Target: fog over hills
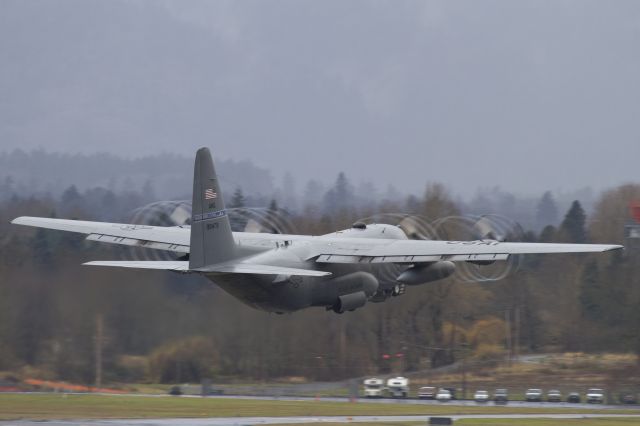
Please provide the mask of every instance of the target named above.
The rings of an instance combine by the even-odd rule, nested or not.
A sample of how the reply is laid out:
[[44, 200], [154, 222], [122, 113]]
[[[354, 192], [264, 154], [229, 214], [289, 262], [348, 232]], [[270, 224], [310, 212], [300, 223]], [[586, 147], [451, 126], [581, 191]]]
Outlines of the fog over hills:
[[[32, 151], [14, 150], [9, 152], [0, 152], [0, 202], [31, 198], [45, 200], [50, 198], [59, 199], [63, 206], [67, 191], [80, 194], [100, 204], [93, 207], [92, 214], [112, 220], [121, 220], [134, 209], [151, 202], [191, 200], [193, 164], [193, 158], [168, 153], [136, 158], [125, 158], [108, 153], [85, 154], [73, 154], [36, 150]], [[272, 202], [289, 211], [317, 218], [324, 214], [333, 214], [336, 207], [332, 191], [344, 183], [344, 205], [366, 214], [387, 211], [392, 204], [394, 212], [418, 213], [423, 209], [417, 201], [438, 182], [424, 182], [423, 187], [414, 192], [388, 185], [380, 187], [369, 181], [354, 181], [349, 173], [342, 173], [326, 183], [312, 179], [305, 181], [288, 173], [281, 179], [275, 178], [271, 170], [259, 167], [249, 161], [236, 161], [229, 159], [217, 159], [216, 164], [227, 204], [231, 204], [235, 192], [241, 190], [247, 207], [266, 207]], [[475, 215], [499, 214], [519, 222], [527, 229], [539, 230], [540, 201], [545, 197], [543, 192], [531, 195], [510, 192], [498, 187], [480, 187], [472, 194], [467, 195], [450, 186], [442, 185], [448, 196], [452, 197], [462, 213]], [[588, 187], [567, 191], [550, 191], [546, 196], [551, 197], [554, 213], [546, 216], [550, 223], [558, 222], [573, 200], [579, 199], [588, 214], [601, 194]], [[127, 200], [126, 205], [111, 205], [109, 201], [115, 195]]]
[[[22, 197], [50, 194], [56, 197], [72, 185], [82, 191], [97, 187], [105, 188], [115, 193], [121, 193], [129, 191], [152, 191], [145, 196], [151, 199], [164, 199], [175, 200], [191, 198], [193, 171], [193, 159], [169, 153], [130, 159], [107, 153], [87, 154], [77, 154], [53, 153], [41, 150], [26, 152], [18, 149], [10, 152], [0, 153], [0, 180], [4, 183], [5, 195], [15, 193]], [[272, 197], [275, 191], [271, 174], [268, 170], [259, 168], [247, 161], [240, 162], [222, 159], [216, 165], [225, 190], [230, 193], [239, 187], [248, 195], [254, 197]]]
[[547, 189], [567, 191], [585, 187], [600, 189], [638, 179], [637, 166], [640, 155], [640, 54], [640, 3], [633, 1], [514, 2], [510, 1], [322, 1], [108, 1], [64, 0], [43, 2], [3, 0], [0, 11], [0, 151], [43, 148], [47, 151], [88, 154], [105, 152], [132, 159], [164, 153], [189, 158], [199, 146], [209, 146], [217, 158], [247, 160], [270, 172], [278, 183], [288, 171], [303, 183], [312, 178], [329, 185], [342, 170], [356, 182], [372, 181], [380, 189], [390, 184], [409, 192], [420, 192], [427, 181], [441, 181], [469, 197], [480, 187], [498, 187], [535, 196]]

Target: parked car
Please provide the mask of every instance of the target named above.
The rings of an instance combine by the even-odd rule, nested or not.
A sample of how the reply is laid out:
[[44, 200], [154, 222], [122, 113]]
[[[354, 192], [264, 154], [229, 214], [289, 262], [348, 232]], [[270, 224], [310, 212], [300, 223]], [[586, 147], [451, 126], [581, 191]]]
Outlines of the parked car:
[[409, 391], [409, 379], [404, 377], [395, 377], [387, 380], [387, 385], [386, 390], [388, 395], [393, 398], [407, 398]]
[[528, 402], [538, 402], [542, 401], [543, 393], [541, 389], [531, 388], [526, 391], [525, 396], [525, 400]]
[[635, 393], [627, 392], [626, 393], [622, 393], [620, 396], [620, 402], [624, 404], [637, 404], [637, 396]]
[[586, 399], [587, 403], [603, 403], [604, 401], [604, 391], [601, 389], [596, 388], [592, 388], [587, 391]]
[[451, 396], [451, 400], [455, 400], [457, 399], [456, 388], [452, 387], [445, 387], [442, 389], [445, 389], [449, 391]]
[[176, 396], [181, 396], [183, 393], [181, 387], [177, 385], [173, 386], [172, 386], [169, 391], [169, 395]]
[[428, 386], [424, 386], [426, 387], [420, 387], [418, 393], [418, 397], [421, 399], [435, 399], [435, 397], [437, 392], [436, 387]]
[[579, 393], [575, 392], [571, 392], [568, 396], [567, 398], [567, 402], [572, 403], [579, 403], [581, 402], [581, 398]]
[[384, 380], [376, 378], [369, 378], [364, 380], [363, 384], [364, 386], [364, 393], [365, 397], [370, 398], [378, 398], [383, 396], [384, 392]]
[[550, 402], [561, 402], [562, 400], [562, 395], [560, 391], [558, 390], [549, 390], [547, 393], [547, 401]]
[[494, 404], [507, 404], [508, 400], [508, 393], [507, 389], [495, 389], [493, 401], [494, 399]]
[[438, 390], [435, 399], [441, 402], [447, 402], [451, 400], [452, 398], [450, 390], [443, 388], [442, 388]]
[[489, 401], [490, 397], [489, 392], [485, 390], [477, 390], [474, 395], [474, 400], [479, 403], [484, 403]]

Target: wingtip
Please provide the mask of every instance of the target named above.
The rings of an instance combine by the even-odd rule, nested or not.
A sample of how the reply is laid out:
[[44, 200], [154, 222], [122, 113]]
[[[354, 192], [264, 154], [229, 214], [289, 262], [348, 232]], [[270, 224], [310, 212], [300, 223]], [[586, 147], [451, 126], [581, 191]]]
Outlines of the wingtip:
[[622, 245], [613, 245], [611, 246], [604, 251], [614, 251], [623, 250], [626, 248]]
[[10, 221], [11, 224], [22, 224], [23, 220], [27, 217], [23, 216], [19, 216], [21, 217], [17, 217]]

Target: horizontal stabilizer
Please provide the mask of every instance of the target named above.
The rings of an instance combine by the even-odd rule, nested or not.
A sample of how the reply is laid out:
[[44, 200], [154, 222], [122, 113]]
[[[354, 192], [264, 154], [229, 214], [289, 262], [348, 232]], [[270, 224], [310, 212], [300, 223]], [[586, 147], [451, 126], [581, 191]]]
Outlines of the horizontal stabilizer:
[[188, 261], [92, 261], [82, 264], [89, 266], [102, 266], [126, 268], [145, 269], [166, 270], [188, 272]]
[[318, 277], [331, 275], [331, 273], [323, 271], [283, 267], [279, 266], [265, 265], [246, 263], [231, 263], [229, 264], [213, 265], [194, 270], [197, 272], [211, 272], [230, 273], [253, 274], [278, 275], [309, 276], [313, 276]]
[[243, 263], [213, 265], [193, 270], [189, 270], [189, 262], [185, 261], [91, 261], [83, 264], [89, 266], [102, 266], [141, 269], [146, 269], [163, 270], [184, 272], [213, 273], [227, 273], [250, 274], [273, 275], [312, 276], [318, 277], [331, 275], [331, 273], [322, 271], [266, 265]]

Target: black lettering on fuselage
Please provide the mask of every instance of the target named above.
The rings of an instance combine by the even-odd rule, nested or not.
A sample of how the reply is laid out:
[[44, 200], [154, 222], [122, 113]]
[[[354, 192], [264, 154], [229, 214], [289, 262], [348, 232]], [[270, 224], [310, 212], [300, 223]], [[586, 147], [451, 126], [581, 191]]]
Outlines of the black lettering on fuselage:
[[491, 240], [476, 240], [472, 241], [447, 241], [447, 244], [451, 244], [470, 245], [485, 245], [490, 246], [499, 244], [499, 241]]
[[206, 229], [208, 230], [217, 229], [219, 225], [218, 223], [207, 223], [206, 225]]

